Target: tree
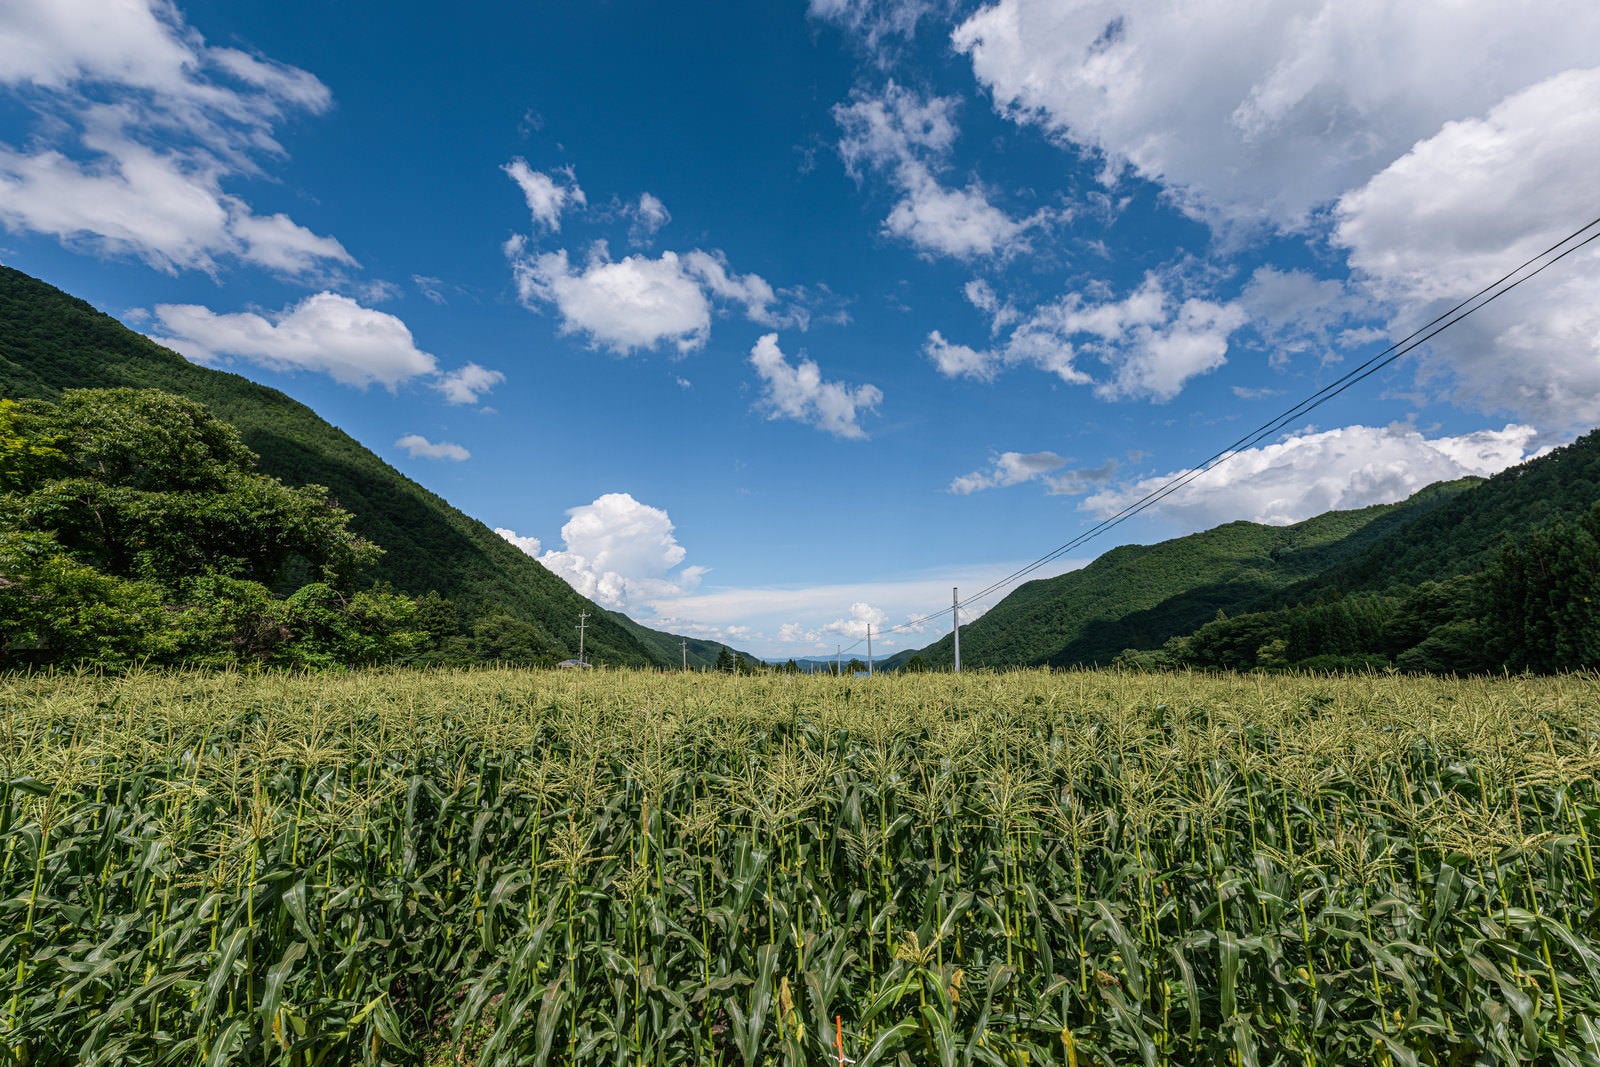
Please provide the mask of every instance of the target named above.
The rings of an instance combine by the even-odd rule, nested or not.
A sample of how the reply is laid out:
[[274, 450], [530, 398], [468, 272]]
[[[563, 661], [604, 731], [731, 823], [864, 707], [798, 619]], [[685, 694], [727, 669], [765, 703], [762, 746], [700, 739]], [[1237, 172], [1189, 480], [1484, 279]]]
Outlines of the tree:
[[720, 649], [714, 668], [717, 672], [734, 673], [737, 667], [736, 661], [730, 649], [724, 645]]
[[389, 591], [352, 592], [353, 576], [381, 551], [347, 529], [350, 517], [318, 486], [291, 487], [253, 471], [255, 459], [235, 430], [194, 401], [148, 389], [68, 390], [59, 403], [0, 401], [0, 662], [80, 662], [115, 667], [142, 660], [222, 664], [238, 662], [324, 666], [410, 657], [425, 639], [412, 623], [413, 604]]
[[348, 530], [349, 517], [319, 486], [290, 487], [253, 471], [255, 459], [234, 430], [196, 402], [152, 389], [68, 390], [59, 405], [37, 400], [17, 404], [15, 421], [24, 435], [46, 443], [56, 457], [8, 466], [21, 472], [12, 491], [14, 523], [23, 530], [52, 531], [72, 557], [110, 575], [152, 581], [176, 593], [189, 581], [212, 572], [273, 585], [291, 568], [304, 570], [323, 581], [346, 586], [359, 567], [376, 559], [381, 550]]

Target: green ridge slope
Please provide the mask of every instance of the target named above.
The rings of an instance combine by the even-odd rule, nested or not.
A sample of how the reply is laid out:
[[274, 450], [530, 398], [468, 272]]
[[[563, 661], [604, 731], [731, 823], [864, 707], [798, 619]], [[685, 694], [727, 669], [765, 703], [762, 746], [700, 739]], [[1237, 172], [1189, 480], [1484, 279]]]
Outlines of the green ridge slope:
[[1522, 538], [1530, 529], [1560, 518], [1575, 520], [1600, 500], [1600, 431], [1593, 431], [1568, 445], [1500, 473], [1409, 522], [1317, 576], [1284, 590], [1278, 599], [1286, 604], [1313, 597], [1326, 590], [1344, 593], [1368, 591], [1381, 592], [1478, 572], [1494, 558], [1507, 538]]
[[[1222, 611], [1231, 614], [1251, 608], [1285, 588], [1318, 575], [1383, 541], [1397, 530], [1470, 491], [1477, 479], [1433, 485], [1398, 504], [1327, 513], [1291, 526], [1276, 527], [1241, 521], [1149, 546], [1123, 546], [1109, 551], [1081, 570], [1022, 585], [984, 615], [962, 629], [962, 667], [1105, 664], [1126, 648], [1155, 648], [1171, 637], [1190, 633]], [[949, 667], [954, 659], [948, 635], [920, 652], [929, 667]], [[900, 653], [885, 665], [896, 668], [914, 653]]]
[[591, 612], [585, 650], [591, 662], [632, 666], [677, 666], [677, 638], [671, 638], [672, 656], [664, 655], [658, 639], [643, 640], [639, 631], [656, 633], [597, 607], [524, 553], [381, 460], [361, 444], [285, 394], [233, 374], [198, 366], [136, 333], [82, 301], [14, 269], [0, 266], [0, 397], [56, 399], [63, 389], [125, 386], [162, 389], [198, 400], [239, 429], [248, 446], [260, 456], [259, 470], [291, 484], [321, 483], [354, 517], [350, 527], [387, 550], [367, 576], [414, 596], [433, 590], [455, 602], [469, 618], [502, 612], [533, 625], [543, 646], [564, 657], [577, 653], [577, 614]]

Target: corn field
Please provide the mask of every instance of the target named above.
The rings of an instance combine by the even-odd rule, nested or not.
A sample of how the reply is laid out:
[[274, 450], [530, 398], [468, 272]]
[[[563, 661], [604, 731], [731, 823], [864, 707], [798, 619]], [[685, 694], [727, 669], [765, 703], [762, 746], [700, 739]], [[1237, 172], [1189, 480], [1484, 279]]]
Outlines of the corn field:
[[170, 673], [0, 678], [0, 1059], [9, 1064], [738, 1064], [1600, 1064], [1600, 892], [1592, 839], [1600, 830], [1600, 680], [1590, 676], [1494, 680], [1028, 673], [841, 678], [483, 670], [310, 676]]

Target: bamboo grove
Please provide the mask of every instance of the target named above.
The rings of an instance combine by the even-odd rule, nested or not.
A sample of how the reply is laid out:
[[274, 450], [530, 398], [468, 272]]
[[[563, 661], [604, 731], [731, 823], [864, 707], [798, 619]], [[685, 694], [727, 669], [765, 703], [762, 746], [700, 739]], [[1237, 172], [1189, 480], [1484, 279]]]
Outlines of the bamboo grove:
[[6, 1064], [834, 1064], [1344, 1064], [1600, 1063], [1600, 891], [1592, 840], [1600, 830], [1600, 681], [1591, 676], [1465, 681], [1392, 677], [1142, 675], [1095, 672], [853, 678], [472, 670], [308, 676], [225, 673], [14, 676], [0, 680], [0, 1052]]

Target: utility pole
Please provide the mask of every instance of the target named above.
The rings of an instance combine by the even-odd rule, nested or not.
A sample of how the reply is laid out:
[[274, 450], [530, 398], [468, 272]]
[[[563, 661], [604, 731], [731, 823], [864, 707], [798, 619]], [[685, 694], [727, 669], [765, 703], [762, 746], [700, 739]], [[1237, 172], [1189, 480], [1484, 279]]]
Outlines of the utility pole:
[[585, 612], [580, 612], [580, 622], [578, 626], [580, 637], [580, 644], [578, 660], [580, 664], [584, 664], [584, 641], [586, 625], [586, 619], [590, 616]]
[[959, 633], [959, 605], [958, 588], [953, 587], [952, 594], [953, 643], [954, 653], [954, 672], [959, 674], [961, 669]]
[[870, 680], [872, 676], [873, 667], [872, 644], [872, 631], [871, 624], [868, 622], [866, 630], [867, 648], [868, 652], [867, 669], [867, 674]]
[[842, 642], [836, 645], [836, 676], [842, 675]]
[[682, 668], [686, 673], [687, 669], [687, 644], [686, 639], [681, 639], [682, 653], [682, 660], [683, 666]]

